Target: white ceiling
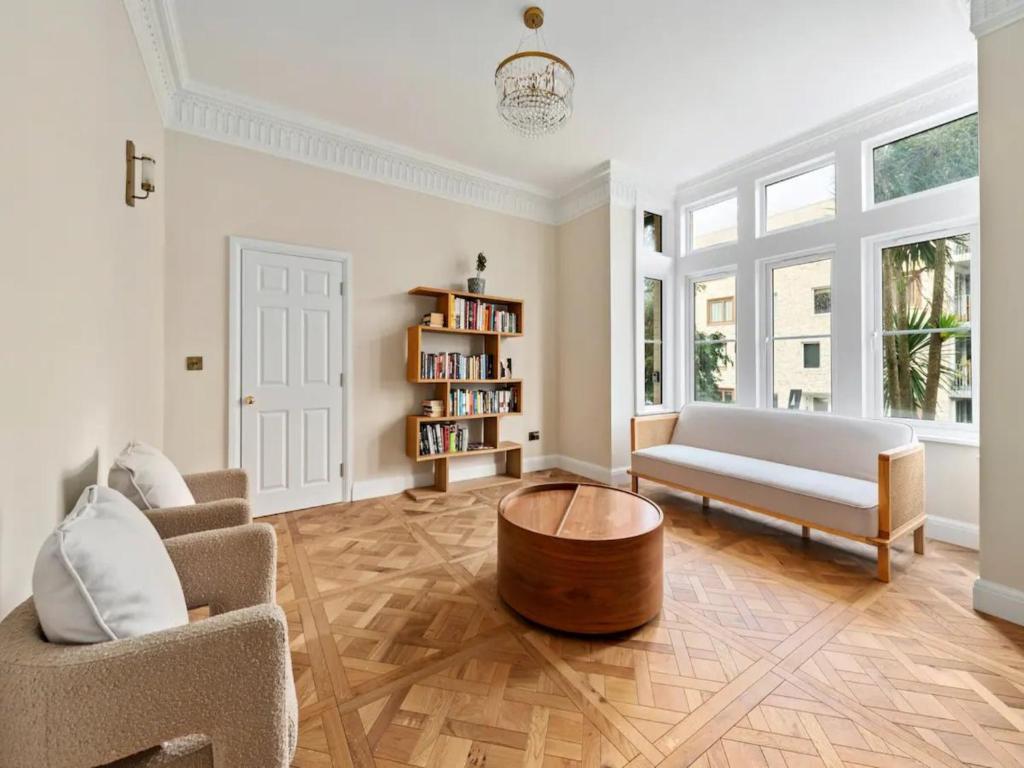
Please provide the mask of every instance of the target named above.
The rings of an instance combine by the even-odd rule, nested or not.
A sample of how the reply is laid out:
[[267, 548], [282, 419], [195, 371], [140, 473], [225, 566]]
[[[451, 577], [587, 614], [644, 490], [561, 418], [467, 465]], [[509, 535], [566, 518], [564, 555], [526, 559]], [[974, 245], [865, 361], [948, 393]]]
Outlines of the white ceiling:
[[577, 74], [575, 114], [569, 126], [554, 136], [531, 140], [513, 135], [497, 117], [492, 78], [496, 63], [520, 44], [523, 3], [510, 0], [297, 0], [169, 0], [190, 84], [228, 91], [245, 98], [276, 105], [423, 152], [555, 192], [563, 192], [608, 158], [621, 162], [668, 188], [973, 59], [976, 48], [962, 0], [552, 0], [544, 5], [548, 49], [568, 60]]

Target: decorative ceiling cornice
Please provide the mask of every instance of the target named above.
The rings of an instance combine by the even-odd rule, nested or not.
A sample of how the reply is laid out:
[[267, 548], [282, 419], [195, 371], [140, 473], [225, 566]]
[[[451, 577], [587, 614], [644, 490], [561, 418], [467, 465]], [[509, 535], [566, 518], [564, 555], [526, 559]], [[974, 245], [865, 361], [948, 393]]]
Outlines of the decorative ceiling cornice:
[[970, 0], [971, 12], [971, 28], [976, 37], [980, 37], [989, 34], [1018, 21], [1024, 19], [1024, 0]]

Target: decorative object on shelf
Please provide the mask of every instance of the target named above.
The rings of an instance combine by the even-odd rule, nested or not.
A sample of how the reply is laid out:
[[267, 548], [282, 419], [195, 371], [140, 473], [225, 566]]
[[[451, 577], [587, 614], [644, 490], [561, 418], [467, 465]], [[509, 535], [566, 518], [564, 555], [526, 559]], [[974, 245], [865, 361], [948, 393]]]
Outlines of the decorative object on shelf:
[[[134, 142], [129, 139], [126, 143], [126, 169], [125, 202], [130, 207], [135, 207], [135, 200], [145, 200], [155, 191], [154, 172], [156, 161], [151, 157], [144, 155], [136, 155]], [[139, 165], [139, 188], [144, 191], [145, 195], [136, 195], [136, 172], [135, 165], [137, 161]]]
[[533, 6], [526, 9], [523, 16], [525, 26], [534, 32], [535, 50], [521, 50], [527, 33], [516, 52], [498, 64], [494, 78], [499, 114], [511, 129], [527, 137], [541, 136], [555, 132], [568, 121], [573, 112], [574, 72], [564, 60], [543, 50], [543, 40], [539, 31], [544, 22], [544, 14], [541, 8]]
[[476, 277], [468, 278], [468, 289], [470, 293], [481, 294], [485, 293], [485, 280], [481, 275], [486, 269], [487, 263], [487, 259], [484, 253], [480, 251], [476, 259], [476, 269], [477, 273]]

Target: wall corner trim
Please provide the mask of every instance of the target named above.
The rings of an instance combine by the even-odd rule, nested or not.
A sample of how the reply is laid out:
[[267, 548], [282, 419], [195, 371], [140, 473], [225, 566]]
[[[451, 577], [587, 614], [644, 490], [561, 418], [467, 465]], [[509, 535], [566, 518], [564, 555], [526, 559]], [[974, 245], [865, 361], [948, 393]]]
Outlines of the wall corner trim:
[[979, 38], [1016, 22], [1024, 19], [1024, 0], [970, 0], [971, 10], [971, 31]]
[[973, 588], [973, 605], [975, 610], [1020, 625], [1024, 625], [1024, 592], [1016, 589], [981, 578], [977, 578]]

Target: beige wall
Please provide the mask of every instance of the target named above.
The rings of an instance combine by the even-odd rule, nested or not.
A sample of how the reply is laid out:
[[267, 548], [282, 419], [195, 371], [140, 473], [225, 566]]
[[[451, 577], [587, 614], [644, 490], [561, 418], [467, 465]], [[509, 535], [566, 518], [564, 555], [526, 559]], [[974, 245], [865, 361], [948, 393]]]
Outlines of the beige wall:
[[[405, 329], [432, 307], [429, 301], [406, 295], [412, 286], [464, 286], [478, 250], [488, 254], [487, 288], [495, 294], [525, 297], [525, 337], [503, 342], [503, 356], [512, 356], [515, 374], [524, 379], [525, 416], [503, 419], [502, 437], [523, 442], [526, 457], [558, 453], [557, 381], [558, 357], [556, 228], [174, 132], [167, 134], [168, 161], [173, 170], [167, 193], [166, 350], [166, 391], [165, 447], [169, 456], [186, 472], [224, 466], [227, 452], [228, 236], [235, 235], [335, 249], [352, 253], [354, 268], [354, 475], [357, 486], [362, 481], [411, 475], [413, 465], [404, 454], [404, 421], [432, 391], [428, 385], [411, 385], [405, 381]], [[203, 354], [206, 368], [201, 372], [186, 372], [184, 357]], [[526, 442], [528, 430], [541, 430], [541, 441]]]
[[[559, 451], [562, 455], [606, 469], [611, 467], [612, 452], [610, 423], [611, 393], [610, 331], [611, 327], [609, 250], [610, 246], [610, 208], [606, 205], [558, 227], [557, 236], [559, 298], [557, 303], [560, 356], [556, 364], [559, 402]], [[623, 363], [633, 370], [632, 359]]]
[[[163, 281], [164, 195], [160, 174], [165, 165], [163, 128], [123, 5], [109, 0], [78, 0], [72, 3], [5, 2], [0, 42], [5, 113], [0, 144], [0, 225], [6, 248], [0, 263], [0, 284], [5, 288], [0, 308], [5, 373], [0, 387], [0, 616], [29, 594], [32, 569], [39, 544], [71, 506], [84, 486], [105, 476], [112, 457], [131, 437], [161, 443], [163, 404]], [[129, 138], [158, 159], [158, 195], [132, 209], [124, 204], [124, 141]]]
[[1024, 465], [1024, 411], [1021, 407], [1021, 383], [1024, 379], [1024, 355], [1020, 355], [1020, 340], [1024, 333], [1024, 320], [1016, 287], [1024, 281], [1024, 197], [1021, 193], [1021, 180], [1024, 176], [1024, 100], [1020, 86], [1024, 79], [1024, 20], [979, 39], [979, 107], [981, 158], [981, 237], [983, 250], [981, 320], [982, 333], [981, 374], [981, 431], [984, 443], [981, 458], [981, 578], [1017, 590], [1024, 590], [1024, 558], [1021, 547], [1024, 537], [1021, 470]]

